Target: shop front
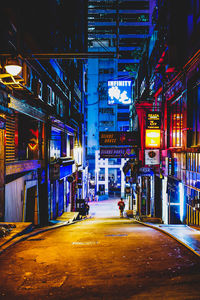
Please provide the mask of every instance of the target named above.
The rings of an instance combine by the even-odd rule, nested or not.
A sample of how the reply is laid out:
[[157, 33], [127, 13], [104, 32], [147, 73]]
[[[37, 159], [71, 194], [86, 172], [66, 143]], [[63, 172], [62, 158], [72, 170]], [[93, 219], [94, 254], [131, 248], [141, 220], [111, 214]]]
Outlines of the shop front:
[[174, 177], [172, 177], [168, 176], [167, 181], [167, 187], [168, 211], [168, 224], [180, 224], [182, 223], [183, 209], [183, 203], [184, 199], [183, 190], [183, 184], [179, 180]]
[[[67, 160], [66, 162], [58, 163], [58, 162], [50, 165], [50, 180], [51, 184], [50, 193], [50, 215], [51, 219], [55, 219], [59, 216], [63, 214], [62, 213], [67, 211], [71, 211], [71, 207], [75, 206], [74, 205], [74, 181], [76, 181], [74, 174], [72, 174], [73, 165], [74, 161], [72, 160]], [[72, 176], [72, 182], [71, 182], [67, 179]]]
[[138, 200], [139, 202], [137, 206], [139, 209], [139, 215], [146, 216], [154, 216], [154, 196], [153, 198], [154, 190], [153, 186], [154, 178], [154, 174], [153, 170], [149, 167], [141, 167], [139, 170], [139, 191]]

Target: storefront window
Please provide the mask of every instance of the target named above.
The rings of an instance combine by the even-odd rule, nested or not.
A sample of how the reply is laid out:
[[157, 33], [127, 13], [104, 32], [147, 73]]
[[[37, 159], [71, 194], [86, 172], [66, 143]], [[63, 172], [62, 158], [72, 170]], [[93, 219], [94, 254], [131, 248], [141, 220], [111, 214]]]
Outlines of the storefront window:
[[191, 80], [188, 84], [187, 107], [187, 118], [188, 126], [187, 126], [190, 130], [188, 134], [188, 146], [195, 146], [200, 144], [200, 121], [199, 117], [200, 111], [200, 86], [198, 86], [195, 79]]
[[51, 134], [50, 147], [50, 157], [53, 158], [57, 158], [61, 156], [61, 133], [60, 131], [52, 130]]
[[105, 168], [100, 168], [99, 175], [99, 180], [101, 181], [105, 181]]
[[182, 107], [182, 96], [176, 103], [171, 106], [171, 111], [170, 130], [171, 134], [170, 145], [172, 147], [181, 147], [182, 145], [182, 137], [183, 119], [183, 115], [181, 111]]
[[[16, 145], [18, 148], [18, 159], [21, 160], [35, 160], [39, 159], [39, 154], [41, 151], [41, 146], [39, 142], [39, 126], [38, 121], [24, 115], [19, 114], [18, 119], [18, 145]], [[23, 125], [26, 124], [26, 126]]]
[[185, 181], [186, 185], [193, 187], [197, 188], [195, 189], [200, 189], [200, 167], [199, 165], [200, 153], [187, 153], [186, 156], [187, 165], [187, 169], [185, 173]]

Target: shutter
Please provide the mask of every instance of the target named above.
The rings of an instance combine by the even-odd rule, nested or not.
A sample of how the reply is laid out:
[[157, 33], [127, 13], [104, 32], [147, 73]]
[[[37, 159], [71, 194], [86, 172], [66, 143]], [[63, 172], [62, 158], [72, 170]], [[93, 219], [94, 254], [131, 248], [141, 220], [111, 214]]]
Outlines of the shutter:
[[5, 152], [6, 159], [6, 163], [11, 162], [15, 160], [15, 115], [13, 116], [7, 116], [6, 119], [6, 154]]

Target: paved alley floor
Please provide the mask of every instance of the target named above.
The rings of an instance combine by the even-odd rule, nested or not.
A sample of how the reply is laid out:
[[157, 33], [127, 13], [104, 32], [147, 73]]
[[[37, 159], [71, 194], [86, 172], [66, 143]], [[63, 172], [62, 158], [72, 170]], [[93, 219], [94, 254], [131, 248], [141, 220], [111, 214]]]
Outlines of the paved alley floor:
[[[199, 258], [172, 238], [154, 229], [125, 218], [121, 219], [117, 216], [106, 217], [94, 217], [68, 226], [64, 226], [32, 236], [8, 249], [0, 255], [0, 299], [8, 300], [12, 299], [41, 300], [47, 299], [58, 300], [72, 300], [108, 300], [147, 299], [199, 299], [200, 263]], [[111, 202], [105, 202], [104, 205], [109, 206]], [[96, 203], [94, 207], [101, 205]]]

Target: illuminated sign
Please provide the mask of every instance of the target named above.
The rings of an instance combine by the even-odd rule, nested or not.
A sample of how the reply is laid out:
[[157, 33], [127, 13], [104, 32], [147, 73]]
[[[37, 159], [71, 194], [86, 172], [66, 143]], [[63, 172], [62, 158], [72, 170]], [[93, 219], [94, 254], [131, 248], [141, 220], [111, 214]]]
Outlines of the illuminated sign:
[[109, 80], [108, 83], [108, 104], [115, 104], [130, 105], [132, 101], [132, 81], [128, 80], [115, 80], [113, 81]]
[[34, 130], [35, 129], [29, 129], [29, 141], [28, 146], [31, 151], [33, 151], [37, 148], [38, 144], [38, 137], [39, 133], [38, 129]]
[[146, 133], [145, 144], [146, 148], [160, 148], [160, 130], [154, 130], [146, 129]]
[[109, 146], [107, 145], [114, 146], [129, 145], [136, 147], [138, 146], [138, 134], [136, 131], [130, 132], [120, 132], [115, 131], [111, 132], [99, 132], [99, 144], [102, 146]]
[[182, 140], [182, 136], [183, 120], [183, 115], [182, 113], [180, 114], [173, 114], [172, 117], [173, 126], [172, 127], [172, 140], [173, 138], [172, 142], [173, 147], [177, 146], [181, 146]]
[[134, 148], [130, 147], [101, 147], [100, 150], [100, 158], [132, 158], [136, 157], [136, 154]]
[[158, 113], [153, 112], [155, 113], [147, 113], [146, 118], [146, 128], [149, 129], [160, 129], [161, 124], [161, 120], [160, 113], [156, 112]]

